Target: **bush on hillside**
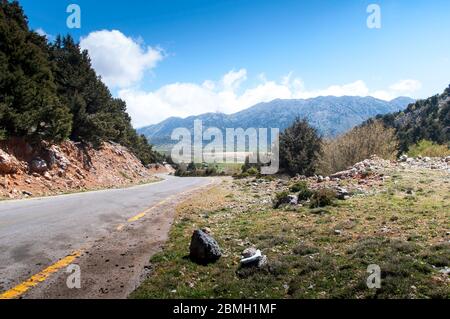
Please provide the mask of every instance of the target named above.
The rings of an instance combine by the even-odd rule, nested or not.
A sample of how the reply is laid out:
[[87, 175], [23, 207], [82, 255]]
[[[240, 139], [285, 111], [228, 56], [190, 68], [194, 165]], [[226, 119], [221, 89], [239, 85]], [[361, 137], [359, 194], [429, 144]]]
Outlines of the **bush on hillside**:
[[375, 121], [369, 124], [357, 127], [345, 134], [332, 140], [325, 141], [323, 145], [323, 156], [320, 163], [320, 173], [323, 175], [329, 175], [333, 173], [347, 169], [349, 166], [368, 158], [373, 155], [377, 155], [382, 158], [387, 159], [395, 159], [398, 152], [398, 142], [394, 129], [388, 128], [380, 121]]
[[422, 140], [416, 144], [411, 147], [410, 148], [408, 152], [408, 156], [413, 157], [423, 156], [426, 157], [443, 157], [450, 156], [450, 149], [448, 145], [440, 145], [428, 140]]
[[310, 202], [310, 208], [320, 208], [332, 205], [335, 200], [337, 195], [335, 191], [331, 189], [324, 188], [322, 189], [316, 190], [311, 197]]
[[292, 176], [297, 174], [310, 176], [315, 174], [318, 166], [318, 161], [321, 155], [321, 150], [322, 140], [317, 130], [309, 125], [306, 119], [296, 119], [296, 121], [280, 135], [280, 168]]

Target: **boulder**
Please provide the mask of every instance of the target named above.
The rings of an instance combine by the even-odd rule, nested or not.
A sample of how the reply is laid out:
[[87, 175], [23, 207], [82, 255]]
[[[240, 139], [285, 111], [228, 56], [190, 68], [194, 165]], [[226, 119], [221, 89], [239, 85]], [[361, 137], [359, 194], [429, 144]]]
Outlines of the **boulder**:
[[215, 239], [201, 230], [196, 230], [193, 234], [191, 239], [190, 248], [190, 259], [200, 264], [207, 264], [212, 263], [218, 260], [222, 256], [220, 248], [218, 244]]
[[0, 150], [0, 174], [4, 175], [17, 173], [22, 167], [21, 163], [17, 160], [14, 156], [10, 155], [2, 150]]
[[30, 164], [30, 168], [31, 172], [36, 173], [43, 173], [47, 171], [48, 169], [48, 167], [47, 162], [39, 158], [35, 158], [37, 159], [32, 160]]

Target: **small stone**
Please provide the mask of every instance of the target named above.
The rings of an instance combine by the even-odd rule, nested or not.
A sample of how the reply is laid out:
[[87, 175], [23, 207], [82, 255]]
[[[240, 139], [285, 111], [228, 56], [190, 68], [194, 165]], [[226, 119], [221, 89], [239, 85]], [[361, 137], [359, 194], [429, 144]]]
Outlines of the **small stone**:
[[45, 172], [44, 175], [43, 175], [46, 180], [51, 181], [52, 180], [52, 176], [47, 172]]
[[242, 256], [245, 258], [249, 258], [253, 256], [257, 253], [257, 249], [253, 247], [249, 248], [248, 248], [243, 251]]
[[340, 230], [336, 230], [334, 231], [335, 235], [341, 235], [342, 233], [342, 231]]

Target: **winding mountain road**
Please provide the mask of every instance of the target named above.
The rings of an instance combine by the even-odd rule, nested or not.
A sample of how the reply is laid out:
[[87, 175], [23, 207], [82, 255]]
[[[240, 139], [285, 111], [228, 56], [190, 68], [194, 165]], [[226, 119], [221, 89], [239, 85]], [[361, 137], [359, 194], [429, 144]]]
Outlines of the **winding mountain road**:
[[[95, 244], [104, 248], [96, 248], [97, 255], [104, 255], [101, 249], [108, 251], [113, 259], [120, 248], [123, 256], [141, 245], [142, 253], [138, 254], [140, 259], [139, 263], [144, 263], [148, 257], [147, 246], [152, 240], [159, 244], [166, 239], [168, 231], [173, 220], [173, 206], [185, 194], [210, 185], [215, 180], [211, 178], [179, 178], [165, 175], [161, 182], [122, 189], [106, 190], [27, 200], [0, 202], [0, 299], [22, 297], [50, 278], [52, 274], [72, 263], [77, 257], [87, 258], [85, 252]], [[125, 297], [134, 287], [129, 286], [115, 293], [114, 297]], [[97, 294], [92, 288], [71, 297], [89, 298], [89, 293]], [[48, 286], [46, 293], [32, 295], [32, 298], [53, 297]], [[134, 245], [127, 245], [127, 231], [134, 234], [130, 241]], [[113, 234], [121, 233], [121, 239], [114, 244]], [[98, 270], [108, 276], [108, 268]], [[67, 293], [57, 295], [61, 297], [67, 297]], [[107, 247], [108, 241], [113, 247]], [[167, 204], [172, 205], [168, 211]], [[99, 287], [102, 292], [106, 288]], [[103, 245], [98, 243], [103, 240]]]

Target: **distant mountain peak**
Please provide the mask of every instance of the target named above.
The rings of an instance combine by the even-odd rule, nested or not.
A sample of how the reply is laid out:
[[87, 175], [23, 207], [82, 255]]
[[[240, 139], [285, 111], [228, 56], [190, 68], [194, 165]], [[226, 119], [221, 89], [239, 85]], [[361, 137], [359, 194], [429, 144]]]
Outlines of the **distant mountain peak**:
[[170, 118], [160, 123], [139, 129], [140, 133], [146, 135], [150, 142], [158, 147], [174, 143], [170, 139], [173, 130], [180, 127], [193, 129], [194, 120], [201, 119], [205, 127], [217, 127], [223, 131], [227, 128], [277, 128], [283, 130], [292, 124], [296, 117], [305, 118], [325, 136], [335, 136], [343, 133], [355, 126], [360, 124], [373, 116], [387, 114], [405, 109], [411, 103], [415, 103], [413, 99], [405, 97], [400, 97], [390, 101], [384, 101], [373, 97], [343, 96], [339, 97], [329, 96], [321, 96], [309, 99], [276, 99], [270, 102], [262, 102], [251, 107], [232, 114], [212, 112], [186, 118]]

